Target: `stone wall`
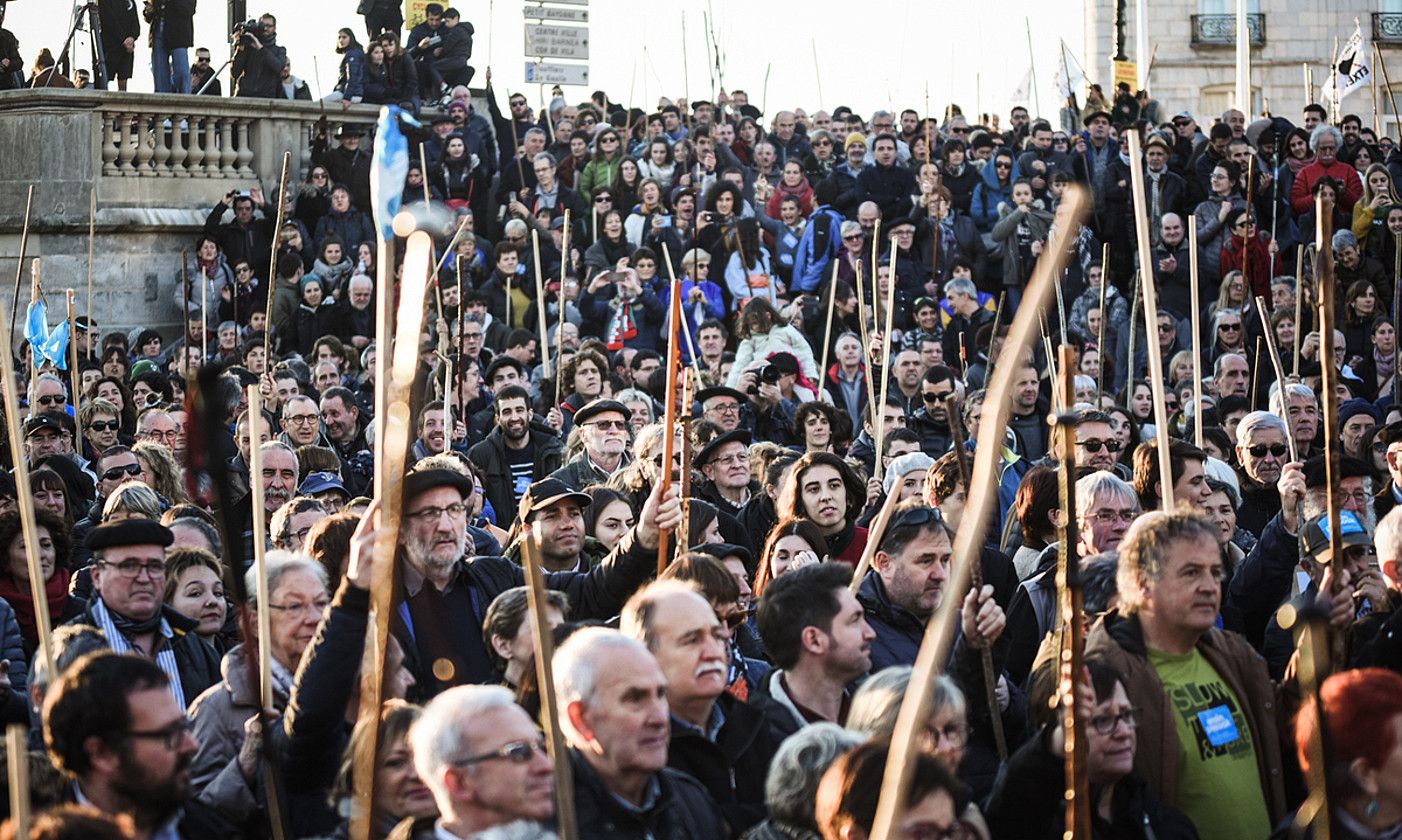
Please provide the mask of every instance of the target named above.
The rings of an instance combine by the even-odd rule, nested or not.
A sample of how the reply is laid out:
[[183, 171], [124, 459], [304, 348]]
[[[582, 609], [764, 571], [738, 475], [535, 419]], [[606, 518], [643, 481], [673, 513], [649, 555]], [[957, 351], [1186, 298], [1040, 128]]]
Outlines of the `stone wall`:
[[[34, 185], [33, 209], [19, 292], [21, 308], [29, 303], [30, 260], [41, 257], [42, 288], [51, 311], [61, 310], [65, 287], [77, 290], [77, 312], [91, 311], [104, 330], [154, 326], [177, 336], [180, 330], [178, 273], [181, 248], [191, 248], [210, 208], [230, 190], [261, 186], [269, 197], [275, 194], [284, 150], [292, 152], [289, 181], [299, 180], [310, 164], [310, 138], [323, 109], [316, 103], [190, 96], [45, 89], [0, 93], [0, 312], [14, 305], [16, 272], [27, 189]], [[87, 300], [89, 193], [95, 191], [97, 206], [92, 267], [93, 296]], [[379, 109], [357, 105], [344, 115], [337, 105], [331, 117], [372, 123]]]

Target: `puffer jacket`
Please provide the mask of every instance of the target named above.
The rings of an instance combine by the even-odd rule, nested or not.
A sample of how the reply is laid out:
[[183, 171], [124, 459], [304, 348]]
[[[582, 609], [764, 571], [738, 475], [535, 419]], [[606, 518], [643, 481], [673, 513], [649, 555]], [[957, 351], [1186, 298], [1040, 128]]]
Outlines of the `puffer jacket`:
[[727, 384], [731, 388], [737, 387], [741, 376], [754, 360], [767, 358], [772, 354], [783, 352], [792, 354], [798, 361], [804, 377], [816, 381], [818, 377], [816, 362], [810, 345], [799, 330], [789, 325], [776, 325], [766, 334], [752, 336], [740, 342]]

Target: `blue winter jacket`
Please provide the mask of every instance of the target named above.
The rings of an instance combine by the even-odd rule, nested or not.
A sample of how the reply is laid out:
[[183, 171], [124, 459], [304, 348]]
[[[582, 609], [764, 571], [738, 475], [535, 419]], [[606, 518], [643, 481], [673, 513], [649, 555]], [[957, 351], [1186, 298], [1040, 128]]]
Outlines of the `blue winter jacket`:
[[360, 46], [353, 44], [347, 48], [342, 58], [338, 80], [334, 89], [342, 94], [345, 99], [359, 99], [364, 97], [364, 73], [365, 55], [364, 51]]
[[[1011, 202], [1011, 185], [1020, 175], [1016, 157], [1009, 152], [999, 152], [985, 164], [981, 172], [981, 180], [974, 190], [970, 214], [981, 232], [990, 234], [999, 217], [998, 208], [1000, 203]], [[995, 164], [999, 157], [1007, 157], [1012, 163], [1012, 169], [1006, 186], [999, 185]]]
[[[795, 251], [792, 278], [790, 285], [791, 291], [813, 293], [818, 291], [824, 276], [830, 269], [831, 260], [835, 257], [841, 246], [840, 228], [844, 218], [838, 210], [830, 205], [819, 205], [810, 216], [801, 240]], [[815, 246], [815, 237], [821, 227], [826, 232], [827, 244], [820, 254]]]

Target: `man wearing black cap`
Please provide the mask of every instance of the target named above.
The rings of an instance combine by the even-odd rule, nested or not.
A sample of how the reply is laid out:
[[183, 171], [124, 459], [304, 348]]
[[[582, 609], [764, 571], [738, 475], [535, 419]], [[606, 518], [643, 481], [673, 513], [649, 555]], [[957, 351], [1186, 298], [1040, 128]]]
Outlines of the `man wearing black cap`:
[[740, 428], [743, 408], [748, 399], [744, 393], [729, 387], [718, 386], [700, 390], [695, 395], [695, 399], [701, 406], [704, 419], [716, 425], [722, 433], [733, 432]]
[[[584, 511], [592, 502], [590, 495], [571, 489], [556, 478], [546, 478], [532, 484], [521, 500], [517, 513], [521, 531], [528, 530], [540, 546], [542, 568], [545, 573], [566, 572], [586, 572], [599, 566], [608, 555], [608, 550], [602, 543], [585, 533]], [[518, 565], [522, 565], [519, 540], [506, 548], [506, 557]]]
[[36, 462], [51, 455], [63, 454], [62, 436], [64, 431], [64, 426], [53, 412], [46, 412], [29, 417], [24, 424], [24, 441], [26, 458], [31, 467]]
[[521, 385], [509, 385], [497, 391], [494, 406], [494, 425], [484, 440], [472, 447], [468, 453], [469, 460], [481, 468], [483, 475], [483, 494], [495, 512], [498, 524], [504, 528], [510, 525], [509, 520], [530, 485], [543, 479], [560, 468], [563, 454], [563, 442], [546, 426], [534, 424], [528, 392]]
[[713, 503], [721, 510], [738, 518], [745, 505], [759, 489], [759, 485], [751, 477], [749, 465], [749, 454], [750, 434], [742, 430], [736, 430], [716, 437], [700, 449], [693, 458], [692, 466], [701, 471], [706, 480], [697, 492], [697, 496]]
[[1073, 170], [1075, 179], [1091, 188], [1097, 217], [1104, 212], [1106, 178], [1111, 162], [1119, 159], [1119, 143], [1110, 137], [1111, 119], [1107, 112], [1100, 110], [1090, 113], [1082, 119], [1087, 131], [1077, 133], [1073, 157]]
[[319, 133], [312, 144], [312, 163], [326, 167], [331, 184], [343, 184], [347, 186], [356, 208], [364, 212], [372, 207], [370, 192], [371, 152], [361, 147], [365, 129], [356, 123], [343, 123], [336, 129], [337, 148], [329, 150], [325, 132]]
[[550, 475], [572, 489], [582, 489], [592, 484], [602, 484], [630, 461], [628, 454], [630, 439], [630, 410], [622, 403], [609, 399], [596, 399], [577, 410], [573, 424], [579, 428], [585, 451]]
[[198, 624], [163, 603], [165, 587], [164, 549], [173, 543], [172, 531], [154, 521], [139, 518], [105, 523], [94, 529], [85, 542], [93, 556], [92, 573], [93, 598], [82, 614], [68, 623], [93, 625], [103, 630], [109, 646], [118, 653], [135, 654], [154, 661], [170, 680], [170, 690], [183, 709], [207, 688], [221, 681], [220, 658], [215, 649], [194, 632]]
[[[525, 583], [524, 569], [503, 557], [466, 557], [466, 510], [464, 502], [472, 492], [472, 479], [451, 469], [427, 469], [410, 472], [405, 479], [405, 501], [400, 540], [404, 563], [400, 568], [406, 601], [393, 617], [393, 630], [406, 651], [406, 663], [422, 693], [431, 696], [452, 685], [495, 682], [499, 676], [485, 652], [481, 629], [487, 606], [499, 593]], [[570, 597], [572, 618], [607, 619], [620, 611], [628, 596], [654, 572], [660, 529], [675, 529], [681, 522], [679, 501], [670, 488], [665, 498], [660, 484], [645, 502], [637, 525], [618, 545], [608, 559], [588, 572], [549, 573], [544, 578], [547, 587], [564, 591]], [[577, 496], [558, 482], [542, 481], [522, 501], [523, 509], [538, 510]]]

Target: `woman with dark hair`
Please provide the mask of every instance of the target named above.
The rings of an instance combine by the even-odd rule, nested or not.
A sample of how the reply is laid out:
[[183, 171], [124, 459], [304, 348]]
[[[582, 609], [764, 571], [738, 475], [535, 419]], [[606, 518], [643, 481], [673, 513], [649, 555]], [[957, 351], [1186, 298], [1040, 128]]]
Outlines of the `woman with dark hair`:
[[1215, 283], [1222, 275], [1221, 267], [1222, 262], [1221, 251], [1232, 231], [1227, 227], [1228, 214], [1233, 210], [1245, 208], [1246, 203], [1237, 190], [1236, 186], [1240, 178], [1240, 168], [1232, 160], [1224, 159], [1215, 165], [1211, 172], [1210, 181], [1211, 192], [1194, 210], [1198, 232], [1198, 241], [1200, 252], [1200, 265], [1203, 270], [1202, 283]]
[[1153, 404], [1152, 399], [1153, 389], [1146, 379], [1134, 379], [1122, 393], [1120, 401], [1121, 405], [1128, 410], [1134, 421], [1140, 425], [1153, 422]]
[[1016, 494], [1015, 507], [1016, 519], [1021, 535], [1021, 544], [1012, 557], [1020, 581], [1028, 578], [1037, 568], [1040, 555], [1056, 539], [1057, 525], [1061, 517], [1057, 472], [1045, 466], [1038, 465], [1031, 468], [1023, 478]]
[[1314, 160], [1309, 144], [1309, 132], [1302, 128], [1298, 127], [1291, 130], [1282, 141], [1281, 146], [1284, 152], [1283, 163], [1277, 168], [1275, 176], [1280, 196], [1289, 196], [1296, 174]]
[[751, 218], [743, 218], [736, 223], [733, 236], [734, 246], [728, 260], [722, 277], [731, 299], [731, 313], [736, 312], [750, 300], [763, 300], [771, 304], [777, 304], [778, 292], [775, 281], [774, 269], [768, 249], [761, 242], [758, 222]]
[[[69, 567], [70, 532], [64, 521], [45, 508], [39, 507], [34, 511], [36, 519], [35, 551], [44, 579], [44, 591], [48, 608], [50, 630], [82, 614], [86, 605], [82, 599], [68, 593], [72, 573]], [[0, 514], [0, 549], [5, 552], [4, 568], [0, 573], [0, 597], [11, 606], [18, 622], [26, 658], [32, 657], [39, 644], [36, 612], [32, 595], [25, 540], [18, 511]]]
[[372, 41], [365, 50], [365, 58], [363, 78], [364, 90], [363, 101], [368, 104], [382, 105], [387, 104], [397, 104], [398, 100], [391, 95], [390, 82], [384, 47], [377, 41]]
[[1242, 271], [1245, 278], [1249, 278], [1251, 296], [1270, 297], [1270, 280], [1283, 272], [1279, 256], [1279, 244], [1257, 225], [1254, 213], [1243, 207], [1230, 210], [1225, 219], [1226, 237], [1220, 248], [1219, 267], [1222, 276], [1234, 270]]
[[859, 475], [836, 454], [827, 452], [807, 452], [795, 463], [789, 480], [778, 498], [776, 509], [780, 518], [807, 518], [817, 525], [824, 537], [826, 554], [832, 559], [856, 565], [866, 545], [867, 529], [855, 525], [866, 501], [866, 488]]
[[670, 141], [664, 136], [657, 136], [648, 141], [642, 158], [638, 164], [641, 175], [644, 179], [652, 179], [657, 181], [664, 192], [670, 189], [675, 173]]
[[633, 249], [626, 236], [622, 212], [617, 209], [610, 209], [598, 219], [599, 231], [598, 239], [585, 250], [583, 259], [586, 272], [592, 274], [615, 271], [623, 260], [629, 258]]
[[826, 560], [826, 541], [822, 532], [810, 519], [800, 518], [781, 518], [769, 532], [756, 571], [752, 588], [755, 599], [759, 598], [770, 581], [790, 570]]
[[117, 346], [112, 346], [104, 349], [101, 358], [104, 375], [119, 378], [125, 382], [130, 372], [131, 362], [125, 349]]
[[324, 285], [322, 279], [316, 274], [303, 275], [299, 282], [300, 300], [298, 308], [285, 337], [279, 344], [305, 358], [310, 356], [314, 343], [323, 336], [334, 333], [337, 328], [335, 306], [324, 296]]
[[597, 539], [612, 551], [625, 534], [631, 531], [636, 521], [635, 513], [622, 492], [606, 487], [596, 485], [585, 491], [592, 500], [585, 517], [586, 535]]
[[1350, 367], [1357, 364], [1370, 354], [1370, 336], [1375, 319], [1381, 314], [1377, 288], [1368, 280], [1356, 280], [1347, 287], [1340, 309], [1337, 327], [1345, 335], [1345, 357]]
[[442, 157], [428, 174], [430, 184], [451, 208], [468, 207], [480, 202], [482, 191], [488, 188], [485, 162], [479, 161], [475, 167], [465, 141], [461, 136], [451, 134], [445, 143]]
[[736, 158], [745, 166], [751, 166], [753, 162], [753, 152], [756, 145], [763, 137], [757, 121], [753, 118], [747, 116], [741, 118], [735, 129], [735, 138], [730, 147]]
[[642, 178], [637, 161], [632, 158], [624, 157], [619, 163], [617, 172], [611, 185], [613, 190], [615, 206], [625, 211], [630, 210], [636, 205], [638, 201]]
[[[103, 399], [115, 406], [120, 414], [120, 425], [119, 434], [129, 440], [135, 431], [137, 413], [134, 398], [123, 377], [105, 375], [94, 383], [88, 397]], [[121, 358], [125, 359], [125, 352], [118, 351]]]
[[64, 478], [56, 471], [47, 467], [37, 467], [29, 473], [32, 498], [37, 509], [47, 510], [63, 521], [65, 532], [70, 534], [75, 518], [73, 514], [73, 506], [79, 502], [75, 498], [71, 504], [69, 498], [70, 490]]
[[[597, 190], [611, 187], [617, 178], [624, 155], [622, 139], [618, 131], [612, 128], [605, 128], [596, 135], [593, 144], [593, 156], [578, 175], [576, 192], [592, 201]], [[614, 206], [621, 206], [616, 200]]]
[[352, 104], [361, 102], [364, 98], [365, 86], [364, 77], [365, 51], [350, 28], [342, 28], [338, 30], [336, 52], [342, 55], [338, 78], [332, 93], [325, 98], [329, 101], [340, 102], [343, 110]]
[[308, 231], [315, 231], [321, 219], [330, 212], [330, 190], [332, 185], [327, 169], [321, 165], [313, 165], [308, 172], [306, 180], [297, 186], [294, 216]]
[[601, 395], [606, 375], [609, 368], [603, 356], [593, 351], [583, 350], [566, 359], [560, 368], [562, 402], [559, 407], [564, 416], [564, 424], [560, 433], [567, 437], [572, 426], [574, 413], [585, 404]]
[[739, 187], [728, 181], [717, 181], [707, 191], [704, 202], [704, 212], [698, 214], [696, 241], [697, 247], [706, 250], [718, 265], [728, 265], [730, 253], [735, 249], [735, 223], [741, 217], [745, 205], [743, 195]]
[[1211, 456], [1226, 463], [1234, 469], [1240, 466], [1236, 458], [1235, 442], [1227, 432], [1221, 426], [1208, 426], [1203, 428], [1203, 449]]
[[218, 323], [217, 305], [221, 290], [235, 282], [231, 267], [215, 239], [208, 235], [201, 235], [196, 242], [192, 258], [185, 263], [175, 286], [176, 290], [181, 290], [181, 283], [188, 283], [188, 292], [178, 291], [178, 305], [186, 308], [187, 313], [193, 314], [201, 311], [205, 312], [205, 329], [212, 334]]
[[329, 234], [323, 238], [311, 272], [321, 278], [324, 299], [332, 300], [340, 297], [356, 267], [348, 248], [338, 235]]
[[1364, 388], [1360, 396], [1374, 401], [1379, 395], [1390, 394], [1393, 389], [1392, 381], [1396, 370], [1397, 358], [1397, 339], [1395, 327], [1390, 317], [1383, 315], [1372, 319], [1369, 335], [1371, 340], [1362, 357], [1351, 366], [1356, 377], [1362, 381]]
[[[375, 762], [375, 798], [373, 809], [377, 819], [370, 831], [371, 839], [383, 840], [391, 835], [396, 825], [406, 819], [431, 823], [439, 813], [431, 792], [418, 777], [408, 736], [410, 729], [422, 712], [421, 707], [399, 700], [384, 701], [378, 721], [379, 730]], [[362, 718], [357, 723], [345, 747], [329, 796], [339, 812], [348, 813], [354, 792], [355, 757], [370, 735], [372, 720]], [[339, 827], [326, 840], [348, 837], [348, 821], [343, 819]]]

